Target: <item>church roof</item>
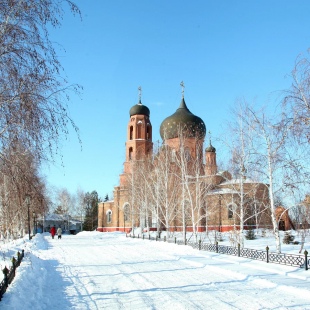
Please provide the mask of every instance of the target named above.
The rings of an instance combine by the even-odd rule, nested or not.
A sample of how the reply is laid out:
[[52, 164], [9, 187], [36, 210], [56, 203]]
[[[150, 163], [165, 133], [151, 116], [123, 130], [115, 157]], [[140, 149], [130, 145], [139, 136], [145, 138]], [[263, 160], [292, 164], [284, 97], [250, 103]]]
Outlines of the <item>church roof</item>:
[[165, 119], [162, 123], [160, 127], [160, 135], [163, 140], [175, 138], [179, 137], [179, 129], [186, 130], [185, 136], [191, 138], [195, 137], [201, 139], [205, 137], [206, 132], [206, 128], [203, 120], [199, 117], [190, 112], [185, 102], [184, 98], [183, 96], [179, 107], [175, 113]]
[[207, 152], [211, 152], [215, 153], [216, 152], [216, 148], [212, 146], [211, 141], [211, 139], [209, 145], [205, 150]]
[[141, 100], [138, 101], [140, 102], [132, 107], [131, 108], [129, 112], [130, 116], [130, 117], [134, 115], [144, 115], [149, 117], [150, 116], [150, 112], [149, 108], [141, 103]]

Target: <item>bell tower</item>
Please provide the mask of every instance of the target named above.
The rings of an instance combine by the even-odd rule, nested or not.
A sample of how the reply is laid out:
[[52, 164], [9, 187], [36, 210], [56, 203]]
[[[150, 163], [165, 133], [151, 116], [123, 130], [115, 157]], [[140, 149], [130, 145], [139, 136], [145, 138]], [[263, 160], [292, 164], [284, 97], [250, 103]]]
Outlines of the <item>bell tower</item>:
[[208, 147], [206, 148], [205, 153], [206, 158], [205, 173], [208, 176], [214, 175], [217, 173], [216, 154], [216, 150], [212, 145], [210, 139], [210, 143]]
[[120, 180], [121, 186], [125, 184], [125, 174], [131, 172], [131, 162], [135, 160], [140, 160], [152, 153], [153, 148], [152, 135], [152, 127], [150, 119], [150, 111], [146, 106], [141, 103], [141, 87], [139, 87], [139, 102], [131, 108], [129, 113], [130, 117], [127, 127], [127, 139], [125, 144], [126, 154], [126, 158], [124, 164], [124, 172], [121, 176]]

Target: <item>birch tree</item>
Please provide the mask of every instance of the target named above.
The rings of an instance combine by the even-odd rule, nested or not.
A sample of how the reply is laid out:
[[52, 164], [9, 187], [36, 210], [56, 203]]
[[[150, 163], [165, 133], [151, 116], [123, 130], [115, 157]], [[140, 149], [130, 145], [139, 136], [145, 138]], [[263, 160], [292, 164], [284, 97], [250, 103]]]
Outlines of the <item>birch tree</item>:
[[[253, 128], [250, 120], [252, 116], [248, 104], [243, 100], [238, 100], [232, 112], [232, 116], [233, 121], [229, 123], [229, 130], [232, 134], [229, 139], [224, 141], [231, 155], [230, 164], [230, 169], [234, 174], [233, 180], [227, 180], [229, 186], [233, 191], [230, 207], [233, 214], [234, 222], [234, 231], [238, 238], [237, 242], [244, 248], [244, 226], [252, 220], [257, 224], [259, 215], [265, 211], [267, 207], [263, 205], [268, 199], [268, 195], [265, 194], [266, 190], [263, 184], [259, 184], [258, 179], [254, 181], [250, 179], [255, 169], [256, 146], [254, 144], [256, 141], [256, 133]], [[238, 235], [236, 229], [236, 218], [239, 225]]]
[[285, 114], [285, 119], [290, 122], [290, 129], [293, 133], [295, 138], [297, 138], [300, 143], [305, 143], [310, 141], [310, 62], [309, 58], [310, 48], [306, 55], [299, 55], [295, 61], [295, 65], [292, 71], [290, 76], [292, 80], [292, 83], [290, 88], [284, 92], [283, 107], [283, 111]]
[[165, 144], [163, 144], [160, 148], [156, 157], [155, 164], [155, 172], [154, 176], [157, 182], [156, 187], [157, 202], [159, 203], [159, 214], [162, 219], [162, 224], [168, 232], [177, 229], [176, 215], [179, 201], [180, 187], [180, 179], [177, 173], [176, 168], [176, 154], [174, 149]]
[[257, 169], [258, 173], [268, 181], [269, 199], [271, 215], [271, 219], [273, 227], [273, 231], [276, 243], [276, 248], [277, 252], [281, 253], [281, 245], [276, 213], [276, 208], [275, 199], [277, 192], [283, 189], [281, 180], [283, 180], [284, 172], [288, 165], [293, 163], [287, 156], [289, 152], [286, 146], [289, 128], [279, 121], [268, 117], [264, 110], [260, 111], [255, 111], [252, 107], [247, 107], [250, 116], [248, 120], [256, 134], [255, 149], [255, 157], [256, 157], [254, 169]]
[[70, 86], [62, 76], [62, 67], [55, 50], [53, 43], [49, 37], [49, 27], [59, 27], [64, 14], [64, 4], [68, 4], [70, 9], [75, 15], [80, 13], [78, 7], [72, 2], [68, 0], [3, 0], [0, 4], [0, 158], [3, 148], [8, 147], [13, 140], [18, 139], [27, 149], [31, 149], [32, 153], [39, 161], [47, 158], [48, 154], [53, 155], [57, 149], [60, 139], [68, 134], [68, 125], [72, 125], [78, 133], [78, 128], [69, 116], [66, 103], [70, 89], [77, 90], [74, 86]]
[[[79, 140], [78, 128], [68, 114], [67, 104], [70, 91], [78, 92], [78, 87], [68, 83], [64, 77], [62, 66], [57, 56], [54, 44], [50, 39], [49, 32], [50, 27], [59, 27], [64, 14], [64, 4], [68, 5], [70, 10], [74, 14], [80, 14], [78, 7], [69, 0], [2, 0], [0, 4], [0, 160], [2, 181], [0, 185], [0, 190], [3, 194], [1, 203], [2, 211], [8, 212], [9, 203], [20, 208], [15, 214], [5, 225], [5, 229], [17, 222], [21, 222], [21, 228], [27, 220], [27, 207], [24, 202], [26, 194], [31, 196], [31, 211], [37, 211], [41, 205], [46, 205], [47, 200], [39, 187], [44, 188], [42, 180], [37, 171], [41, 162], [47, 159], [54, 159], [55, 154], [58, 154], [61, 140], [68, 135], [68, 130], [71, 125], [76, 132]], [[12, 157], [6, 153], [17, 145], [22, 146], [24, 155], [18, 149]], [[16, 160], [18, 156], [27, 163], [33, 166], [24, 167], [22, 160]], [[24, 159], [28, 156], [28, 160]]]

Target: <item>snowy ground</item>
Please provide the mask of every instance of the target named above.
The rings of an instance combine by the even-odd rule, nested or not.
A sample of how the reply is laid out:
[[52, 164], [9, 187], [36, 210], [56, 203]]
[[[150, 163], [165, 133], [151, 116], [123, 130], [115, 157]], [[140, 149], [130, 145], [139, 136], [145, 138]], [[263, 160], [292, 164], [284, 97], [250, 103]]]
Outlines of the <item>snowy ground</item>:
[[[62, 240], [51, 239], [49, 235], [39, 234], [29, 242], [24, 239], [14, 243], [14, 249], [25, 247], [26, 256], [18, 270], [16, 278], [0, 303], [0, 309], [178, 309], [310, 309], [310, 270], [306, 271], [300, 268], [284, 266], [202, 251], [195, 250], [188, 246], [182, 246], [160, 242], [127, 238], [122, 233], [110, 233], [84, 232], [77, 235], [64, 235]], [[6, 255], [11, 254], [7, 248]]]

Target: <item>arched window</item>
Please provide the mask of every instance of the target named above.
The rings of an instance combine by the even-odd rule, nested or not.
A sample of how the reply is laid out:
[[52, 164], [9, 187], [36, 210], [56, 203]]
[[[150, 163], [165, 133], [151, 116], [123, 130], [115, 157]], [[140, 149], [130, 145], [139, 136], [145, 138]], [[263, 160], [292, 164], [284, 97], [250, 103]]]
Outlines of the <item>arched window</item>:
[[191, 159], [191, 153], [189, 148], [186, 148], [185, 151], [185, 157], [186, 161], [190, 161]]
[[130, 126], [130, 135], [129, 139], [132, 140], [133, 138], [133, 126]]
[[131, 146], [129, 149], [129, 160], [131, 160], [132, 159], [133, 149]]
[[137, 126], [137, 139], [141, 139], [142, 137], [142, 121], [138, 121]]
[[123, 210], [124, 216], [124, 220], [125, 222], [130, 220], [130, 208], [129, 204], [125, 204]]
[[228, 219], [233, 219], [234, 214], [236, 211], [236, 205], [233, 203], [232, 203], [227, 206], [228, 212]]
[[107, 223], [111, 223], [112, 221], [112, 211], [110, 210], [108, 210], [106, 214]]
[[146, 136], [147, 134], [146, 138], [147, 140], [151, 140], [152, 138], [152, 136], [151, 127], [149, 123], [147, 125], [147, 129]]
[[174, 162], [176, 161], [176, 150], [174, 149], [172, 149], [171, 154], [171, 161]]

